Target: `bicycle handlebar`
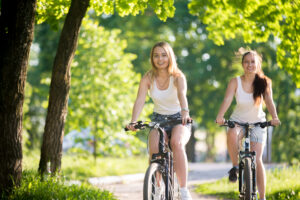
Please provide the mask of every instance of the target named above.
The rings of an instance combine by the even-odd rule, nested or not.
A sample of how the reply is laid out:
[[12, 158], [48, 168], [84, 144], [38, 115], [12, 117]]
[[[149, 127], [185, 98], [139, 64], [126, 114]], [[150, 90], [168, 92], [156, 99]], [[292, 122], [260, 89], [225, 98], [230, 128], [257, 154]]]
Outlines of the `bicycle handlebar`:
[[264, 128], [268, 126], [272, 126], [271, 121], [260, 122], [252, 123], [243, 123], [235, 121], [227, 120], [225, 120], [225, 122], [223, 126], [228, 126], [230, 128], [234, 128], [235, 126], [235, 124], [237, 124], [241, 126], [250, 126], [248, 125], [261, 126], [259, 127]]
[[[147, 127], [148, 128], [156, 128], [170, 124], [170, 125], [174, 125], [181, 124], [182, 122], [182, 118], [173, 118], [169, 119], [165, 120], [167, 121], [158, 122], [154, 122], [140, 121], [136, 122], [134, 126], [135, 129], [139, 130], [143, 129]], [[191, 120], [186, 123], [188, 123], [192, 124], [193, 122], [192, 118]], [[125, 131], [129, 131], [129, 130], [126, 126], [124, 129]]]

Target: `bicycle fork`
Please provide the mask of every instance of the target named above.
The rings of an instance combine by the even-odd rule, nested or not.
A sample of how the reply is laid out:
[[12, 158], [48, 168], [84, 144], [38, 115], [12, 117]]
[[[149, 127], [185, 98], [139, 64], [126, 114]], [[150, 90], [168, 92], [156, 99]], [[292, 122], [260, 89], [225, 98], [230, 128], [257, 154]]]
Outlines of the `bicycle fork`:
[[238, 176], [239, 182], [239, 189], [240, 197], [244, 197], [245, 194], [244, 193], [242, 187], [243, 183], [242, 176], [243, 171], [245, 167], [244, 159], [248, 157], [251, 158], [251, 164], [252, 182], [252, 189], [253, 187], [252, 194], [252, 199], [256, 199], [257, 195], [256, 194], [256, 158], [256, 152], [248, 152], [240, 151], [239, 155], [240, 159], [239, 166], [239, 178]]
[[256, 185], [256, 152], [250, 152], [252, 156], [251, 157], [251, 168], [252, 172], [253, 184], [252, 198], [256, 199], [257, 195], [256, 194], [256, 188], [257, 190]]

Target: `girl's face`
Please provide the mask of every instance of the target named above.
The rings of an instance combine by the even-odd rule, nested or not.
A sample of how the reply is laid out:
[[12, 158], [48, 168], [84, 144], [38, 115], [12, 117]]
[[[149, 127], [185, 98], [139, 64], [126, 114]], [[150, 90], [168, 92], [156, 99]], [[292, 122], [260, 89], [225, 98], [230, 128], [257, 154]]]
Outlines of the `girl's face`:
[[255, 55], [252, 53], [247, 54], [244, 58], [243, 63], [242, 63], [245, 74], [253, 74], [257, 73], [259, 68], [258, 64], [258, 60], [257, 60]]
[[164, 49], [164, 48], [158, 46], [156, 47], [155, 48], [153, 52], [153, 62], [156, 68], [159, 69], [167, 69], [167, 68], [169, 65], [169, 58], [167, 53]]

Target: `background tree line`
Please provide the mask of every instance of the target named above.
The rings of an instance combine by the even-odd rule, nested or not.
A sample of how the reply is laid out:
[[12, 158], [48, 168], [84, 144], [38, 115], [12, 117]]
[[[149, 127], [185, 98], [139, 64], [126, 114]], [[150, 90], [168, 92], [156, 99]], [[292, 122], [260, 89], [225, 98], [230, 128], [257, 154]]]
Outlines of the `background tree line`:
[[[80, 130], [89, 128], [93, 138], [94, 156], [121, 156], [139, 153], [145, 146], [145, 134], [130, 135], [123, 133], [122, 128], [130, 119], [131, 110], [140, 76], [150, 68], [149, 59], [150, 49], [155, 42], [162, 40], [168, 41], [174, 48], [179, 66], [187, 76], [188, 84], [188, 98], [192, 115], [195, 120], [207, 133], [208, 159], [214, 159], [214, 139], [220, 128], [213, 123], [225, 91], [229, 79], [241, 73], [241, 67], [233, 54], [240, 46], [250, 46], [263, 54], [265, 74], [273, 80], [274, 98], [282, 125], [274, 130], [273, 155], [274, 161], [289, 162], [298, 162], [300, 149], [297, 129], [299, 125], [299, 94], [296, 86], [299, 82], [299, 51], [296, 47], [299, 43], [297, 32], [299, 26], [296, 14], [299, 9], [297, 2], [266, 1], [248, 1], [247, 5], [226, 2], [196, 1], [176, 1], [173, 8], [173, 1], [154, 1], [144, 2], [134, 1], [130, 4], [122, 1], [117, 2], [111, 1], [80, 2], [87, 4], [83, 7], [75, 1], [38, 1], [37, 17], [36, 21], [41, 24], [36, 25], [26, 86], [24, 113], [24, 121], [22, 117], [23, 98], [13, 101], [13, 95], [19, 92], [12, 90], [8, 96], [8, 83], [15, 88], [21, 87], [19, 82], [10, 83], [16, 77], [6, 76], [10, 72], [23, 81], [21, 91], [25, 84], [27, 56], [18, 58], [24, 63], [13, 66], [3, 58], [15, 59], [16, 54], [8, 54], [9, 50], [1, 51], [1, 110], [0, 119], [3, 123], [1, 133], [1, 146], [1, 188], [6, 188], [7, 174], [15, 174], [15, 180], [20, 180], [22, 153], [20, 142], [22, 120], [26, 138], [26, 147], [30, 149], [42, 147], [42, 136], [45, 147], [41, 155], [40, 171], [44, 172], [47, 161], [51, 161], [52, 171], [59, 170], [63, 135], [75, 129]], [[1, 40], [6, 41], [7, 28], [5, 10], [9, 10], [5, 5], [6, 1], [1, 1]], [[78, 18], [67, 16], [78, 12], [72, 6], [84, 8]], [[20, 166], [19, 170], [7, 173], [16, 163]], [[143, 117], [147, 116], [152, 109], [147, 104]], [[263, 17], [260, 13], [265, 13], [270, 3], [272, 10]], [[17, 13], [14, 7], [9, 7], [11, 12], [18, 16], [21, 12]], [[20, 46], [11, 47], [11, 43], [5, 43], [6, 47], [20, 49]], [[17, 113], [19, 117], [8, 117], [8, 113]], [[136, 15], [141, 12], [144, 14], [137, 17], [125, 15], [131, 14]], [[19, 71], [11, 72], [17, 66], [21, 66]], [[36, 1], [31, 1], [32, 13]], [[8, 158], [10, 152], [15, 152], [15, 156]], [[155, 14], [167, 22], [160, 21]], [[17, 139], [11, 142], [8, 137]], [[81, 20], [85, 16], [84, 20], [81, 28]], [[31, 46], [31, 42], [27, 42], [27, 47]], [[124, 151], [129, 146], [131, 151]], [[13, 33], [21, 33], [18, 29]], [[25, 74], [19, 75], [20, 70]], [[77, 37], [79, 38], [77, 51]], [[74, 27], [68, 29], [67, 25]], [[34, 19], [33, 13], [30, 19]]]

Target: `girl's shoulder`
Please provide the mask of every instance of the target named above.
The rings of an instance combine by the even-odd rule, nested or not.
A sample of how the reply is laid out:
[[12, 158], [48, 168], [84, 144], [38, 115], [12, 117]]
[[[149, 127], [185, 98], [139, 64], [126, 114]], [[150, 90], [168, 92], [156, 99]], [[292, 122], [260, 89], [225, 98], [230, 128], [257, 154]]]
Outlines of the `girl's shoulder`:
[[185, 80], [186, 79], [184, 74], [182, 72], [178, 72], [173, 74], [172, 75], [175, 81], [177, 81], [181, 79], [181, 80]]
[[237, 85], [238, 83], [238, 79], [241, 77], [237, 76], [239, 77], [234, 77], [230, 79], [229, 84], [233, 85]]
[[271, 85], [272, 84], [272, 80], [267, 76], [264, 76], [266, 80], [267, 84], [267, 85]]
[[186, 78], [184, 74], [182, 73], [177, 73], [172, 75], [174, 84], [176, 87], [181, 83], [185, 83], [186, 82]]
[[154, 76], [152, 72], [151, 71], [147, 71], [149, 72], [145, 73], [141, 80], [141, 83], [145, 84], [149, 87], [147, 88], [150, 88], [150, 86], [154, 78]]
[[229, 87], [232, 91], [236, 91], [237, 90], [238, 82], [238, 77], [234, 77], [233, 79], [232, 77], [228, 84], [228, 89]]

